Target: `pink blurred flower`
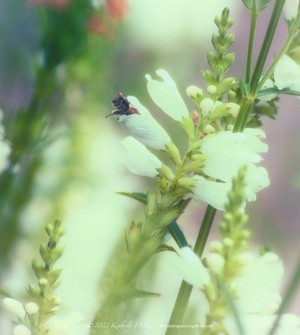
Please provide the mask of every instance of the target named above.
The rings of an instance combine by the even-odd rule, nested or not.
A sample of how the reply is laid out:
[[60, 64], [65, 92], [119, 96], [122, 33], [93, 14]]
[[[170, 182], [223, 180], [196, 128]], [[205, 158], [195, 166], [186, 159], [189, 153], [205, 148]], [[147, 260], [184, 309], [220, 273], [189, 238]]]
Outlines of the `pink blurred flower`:
[[128, 10], [128, 4], [127, 0], [105, 0], [106, 6], [108, 10], [109, 14], [113, 19], [117, 20], [121, 20], [126, 14]]

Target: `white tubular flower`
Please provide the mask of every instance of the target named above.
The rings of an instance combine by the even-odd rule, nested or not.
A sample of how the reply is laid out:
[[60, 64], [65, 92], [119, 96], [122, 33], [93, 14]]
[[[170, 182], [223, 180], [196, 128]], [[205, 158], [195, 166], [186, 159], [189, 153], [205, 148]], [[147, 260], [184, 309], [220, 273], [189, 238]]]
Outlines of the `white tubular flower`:
[[130, 172], [138, 175], [152, 177], [154, 177], [158, 174], [157, 169], [161, 168], [162, 164], [160, 160], [154, 155], [142, 144], [133, 137], [127, 137], [121, 142], [124, 147], [124, 149], [122, 153], [122, 157], [120, 159], [120, 163], [124, 164]]
[[189, 116], [188, 110], [181, 96], [178, 91], [176, 84], [167, 72], [167, 71], [161, 69], [156, 71], [157, 75], [163, 79], [162, 81], [157, 80], [153, 79], [150, 75], [146, 75], [148, 92], [155, 104], [161, 108], [166, 114], [172, 118], [177, 121], [182, 122], [182, 119]]
[[255, 259], [246, 266], [242, 276], [236, 279], [232, 286], [236, 292], [238, 297], [236, 303], [237, 303], [237, 307], [241, 314], [272, 314], [277, 310], [281, 302], [281, 298], [278, 292], [284, 271], [282, 263], [276, 254], [271, 252], [265, 254], [259, 258]]
[[286, 0], [286, 1], [283, 8], [284, 14], [286, 20], [290, 21], [296, 18], [297, 14], [298, 14], [299, 0]]
[[15, 299], [9, 298], [4, 298], [2, 304], [4, 309], [9, 312], [20, 318], [24, 318], [26, 313], [22, 304], [22, 303]]
[[32, 334], [29, 328], [28, 328], [24, 325], [20, 325], [22, 324], [15, 326], [13, 330], [13, 335], [30, 335]]
[[[269, 252], [258, 258], [252, 260], [246, 264], [244, 272], [240, 277], [236, 279], [232, 286], [236, 293], [236, 306], [240, 316], [245, 335], [263, 335], [268, 334], [276, 318], [276, 312], [281, 302], [281, 298], [279, 294], [279, 288], [284, 272], [282, 263], [276, 254]], [[276, 335], [300, 335], [300, 318], [291, 314], [283, 314], [276, 331]], [[240, 333], [236, 325], [236, 321], [232, 316], [228, 316], [223, 322], [228, 332], [232, 335], [238, 335]]]
[[293, 90], [300, 91], [300, 66], [290, 57], [286, 55], [283, 55], [281, 59], [279, 61], [274, 70], [274, 78], [275, 84], [280, 90], [285, 88], [289, 88]]
[[165, 130], [161, 126], [152, 116], [148, 110], [140, 103], [138, 99], [132, 96], [128, 96], [127, 98], [130, 103], [137, 109], [139, 114], [121, 115], [118, 120], [123, 123], [127, 129], [131, 134], [134, 137], [144, 144], [154, 149], [161, 150], [165, 150], [166, 146], [170, 144], [171, 140], [169, 136]]
[[179, 258], [177, 257], [174, 264], [178, 271], [186, 282], [200, 289], [211, 280], [207, 269], [203, 265], [200, 259], [194, 252], [190, 247], [184, 247], [176, 251], [178, 252]]
[[223, 131], [205, 136], [201, 141], [201, 150], [206, 159], [204, 165], [203, 172], [209, 177], [216, 179], [217, 181], [210, 180], [200, 176], [194, 176], [195, 185], [193, 191], [195, 200], [201, 200], [220, 210], [224, 210], [224, 206], [227, 200], [227, 193], [231, 190], [232, 180], [242, 166], [247, 166], [246, 183], [245, 193], [247, 202], [256, 200], [256, 193], [269, 185], [269, 180], [267, 171], [261, 167], [256, 167], [254, 163], [258, 163], [262, 159], [259, 153], [267, 152], [268, 146], [260, 140], [266, 136], [261, 129], [245, 129], [243, 133], [233, 133], [229, 131]]

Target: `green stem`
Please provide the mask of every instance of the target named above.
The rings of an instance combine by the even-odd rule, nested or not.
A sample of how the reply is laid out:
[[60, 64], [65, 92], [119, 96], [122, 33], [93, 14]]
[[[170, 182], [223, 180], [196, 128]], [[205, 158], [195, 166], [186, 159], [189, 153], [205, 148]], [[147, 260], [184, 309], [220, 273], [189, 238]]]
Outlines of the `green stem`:
[[282, 10], [285, 0], [276, 0], [273, 10], [271, 18], [269, 24], [261, 50], [254, 71], [253, 76], [250, 83], [250, 95], [255, 96], [260, 78], [262, 73], [269, 50], [275, 33]]
[[277, 312], [277, 316], [268, 335], [272, 335], [274, 334], [284, 311], [287, 307], [291, 301], [299, 285], [300, 279], [300, 256], [298, 259], [298, 264], [297, 262], [296, 268], [289, 283], [288, 287], [284, 295], [284, 297], [279, 308]]
[[276, 0], [273, 10], [272, 14], [262, 47], [254, 70], [252, 78], [250, 82], [250, 93], [244, 96], [241, 104], [241, 108], [234, 127], [234, 132], [238, 132], [242, 131], [245, 127], [248, 120], [249, 115], [253, 107], [257, 92], [259, 82], [264, 65], [271, 45], [280, 16], [285, 0]]
[[[169, 325], [174, 325], [179, 324], [182, 322], [188, 303], [192, 290], [192, 286], [183, 281], [180, 288], [173, 310], [169, 323]], [[195, 245], [194, 250], [197, 255], [201, 258], [209, 233], [216, 213], [216, 209], [208, 205], [205, 213], [199, 233]], [[171, 327], [167, 329], [166, 335], [173, 335], [178, 334], [179, 330], [180, 329], [172, 328]]]
[[256, 29], [257, 18], [256, 1], [254, 1], [254, 8], [252, 9], [251, 16], [251, 25], [249, 37], [248, 47], [246, 71], [246, 83], [248, 83], [250, 82], [251, 74], [252, 63], [253, 53], [254, 41]]
[[258, 85], [258, 90], [262, 88], [265, 82], [272, 74], [277, 64], [281, 58], [288, 50], [295, 37], [299, 31], [299, 30], [296, 24], [294, 23], [293, 27], [291, 29], [287, 40], [282, 48], [279, 53], [278, 53], [270, 66], [263, 77], [260, 81]]

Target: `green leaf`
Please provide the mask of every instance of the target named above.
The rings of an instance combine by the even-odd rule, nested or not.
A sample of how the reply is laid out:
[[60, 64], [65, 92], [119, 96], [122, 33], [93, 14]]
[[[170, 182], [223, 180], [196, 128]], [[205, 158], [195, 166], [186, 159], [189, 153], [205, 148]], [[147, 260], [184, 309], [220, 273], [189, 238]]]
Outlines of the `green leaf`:
[[181, 248], [188, 245], [188, 243], [182, 231], [176, 221], [173, 221], [168, 227], [170, 233], [177, 244], [180, 248]]
[[264, 104], [257, 104], [254, 109], [254, 114], [261, 116], [266, 116], [272, 119], [276, 119], [277, 109], [277, 108], [274, 102], [270, 101]]
[[269, 5], [270, 1], [271, 0], [259, 0], [258, 7], [258, 11], [260, 12], [262, 11]]
[[118, 194], [123, 195], [136, 200], [144, 204], [147, 204], [147, 195], [146, 193], [138, 192], [115, 192]]

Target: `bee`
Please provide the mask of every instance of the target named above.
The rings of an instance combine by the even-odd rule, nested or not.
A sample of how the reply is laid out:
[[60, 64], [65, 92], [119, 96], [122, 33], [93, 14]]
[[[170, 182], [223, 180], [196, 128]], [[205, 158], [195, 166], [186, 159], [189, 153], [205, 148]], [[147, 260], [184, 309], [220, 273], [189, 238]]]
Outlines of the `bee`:
[[139, 114], [138, 110], [134, 107], [131, 105], [126, 96], [119, 92], [117, 96], [117, 97], [112, 100], [112, 103], [116, 109], [112, 111], [113, 112], [105, 117], [114, 116], [118, 118], [123, 115]]

